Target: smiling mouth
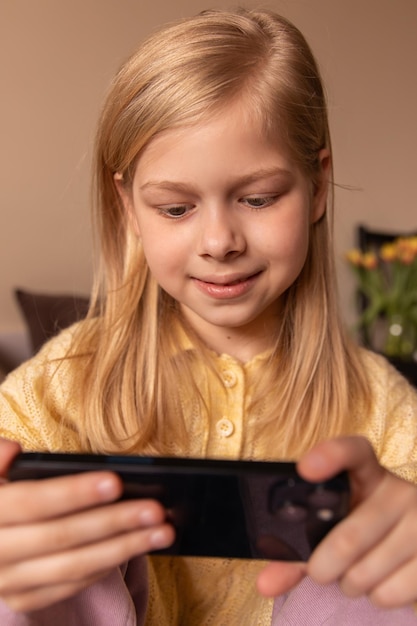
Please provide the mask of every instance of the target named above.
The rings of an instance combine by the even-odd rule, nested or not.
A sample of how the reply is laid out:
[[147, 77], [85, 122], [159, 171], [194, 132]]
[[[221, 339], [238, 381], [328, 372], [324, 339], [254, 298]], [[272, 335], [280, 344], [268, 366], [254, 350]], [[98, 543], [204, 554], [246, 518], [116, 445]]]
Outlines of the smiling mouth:
[[217, 281], [201, 279], [195, 279], [200, 282], [205, 283], [209, 285], [213, 285], [217, 287], [225, 287], [237, 285], [249, 281], [254, 278], [258, 276], [262, 271], [258, 271], [258, 272], [232, 280], [226, 281]]
[[262, 271], [255, 272], [257, 273], [224, 282], [216, 282], [203, 279], [193, 278], [193, 280], [198, 289], [206, 295], [217, 300], [228, 300], [238, 298], [246, 295], [252, 288]]

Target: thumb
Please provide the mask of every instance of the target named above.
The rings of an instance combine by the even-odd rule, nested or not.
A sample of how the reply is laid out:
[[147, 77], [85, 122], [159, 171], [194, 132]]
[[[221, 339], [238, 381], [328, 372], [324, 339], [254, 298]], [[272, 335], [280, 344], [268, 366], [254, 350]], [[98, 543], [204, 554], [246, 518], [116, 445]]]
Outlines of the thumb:
[[20, 445], [16, 442], [12, 441], [2, 438], [0, 438], [0, 482], [3, 482], [2, 479], [6, 480], [8, 470], [13, 460], [21, 451]]
[[383, 478], [385, 471], [379, 464], [371, 445], [363, 436], [347, 436], [322, 442], [315, 446], [301, 458], [298, 464], [298, 471], [302, 477], [313, 482], [321, 481], [329, 478], [344, 470], [348, 470], [352, 494], [352, 505], [355, 506], [370, 495]]

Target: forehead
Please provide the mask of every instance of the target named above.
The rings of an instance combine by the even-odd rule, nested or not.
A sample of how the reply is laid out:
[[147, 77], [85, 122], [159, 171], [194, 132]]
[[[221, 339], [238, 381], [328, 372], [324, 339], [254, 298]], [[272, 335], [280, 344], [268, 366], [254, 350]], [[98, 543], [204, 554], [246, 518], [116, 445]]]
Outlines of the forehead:
[[160, 132], [146, 145], [139, 155], [135, 169], [135, 175], [146, 170], [160, 170], [166, 168], [178, 171], [188, 168], [194, 169], [200, 165], [210, 168], [214, 159], [228, 170], [249, 166], [251, 162], [262, 168], [260, 161], [270, 166], [272, 161], [285, 166], [292, 165], [290, 154], [282, 133], [277, 130], [267, 132], [260, 115], [253, 115], [251, 109], [243, 106], [241, 102], [237, 102], [200, 117], [197, 121]]

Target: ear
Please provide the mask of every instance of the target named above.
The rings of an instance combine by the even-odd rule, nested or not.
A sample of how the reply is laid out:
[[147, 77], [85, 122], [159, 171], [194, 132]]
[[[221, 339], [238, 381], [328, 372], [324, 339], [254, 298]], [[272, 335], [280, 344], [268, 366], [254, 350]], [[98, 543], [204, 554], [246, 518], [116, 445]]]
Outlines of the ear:
[[330, 177], [332, 164], [331, 159], [330, 150], [326, 148], [320, 151], [318, 156], [320, 169], [318, 179], [314, 187], [314, 192], [312, 200], [312, 205], [311, 209], [310, 222], [314, 223], [320, 219], [324, 214], [326, 210]]
[[116, 189], [121, 200], [129, 223], [135, 234], [140, 238], [140, 231], [138, 223], [137, 217], [134, 206], [133, 195], [131, 187], [127, 187], [125, 182], [121, 173], [115, 173], [113, 177]]

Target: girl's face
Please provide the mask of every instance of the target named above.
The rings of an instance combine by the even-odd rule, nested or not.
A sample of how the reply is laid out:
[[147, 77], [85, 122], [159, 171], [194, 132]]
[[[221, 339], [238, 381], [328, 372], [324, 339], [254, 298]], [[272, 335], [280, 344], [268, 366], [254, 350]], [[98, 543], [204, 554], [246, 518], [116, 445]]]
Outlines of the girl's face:
[[327, 194], [328, 153], [324, 150], [320, 155], [323, 182], [314, 190], [311, 182], [290, 159], [279, 141], [270, 142], [239, 105], [233, 105], [201, 124], [168, 131], [156, 137], [143, 152], [138, 162], [131, 189], [127, 191], [115, 175], [116, 183], [137, 234], [141, 239], [150, 270], [162, 288], [180, 303], [184, 316], [209, 347], [220, 353], [225, 352], [245, 361], [269, 347], [280, 321], [280, 297], [297, 278], [305, 262], [309, 243], [309, 227], [324, 213]]

